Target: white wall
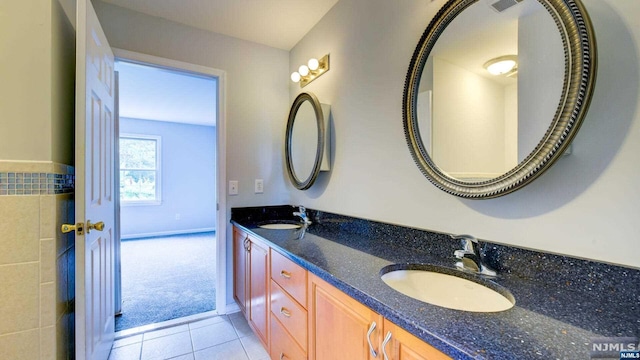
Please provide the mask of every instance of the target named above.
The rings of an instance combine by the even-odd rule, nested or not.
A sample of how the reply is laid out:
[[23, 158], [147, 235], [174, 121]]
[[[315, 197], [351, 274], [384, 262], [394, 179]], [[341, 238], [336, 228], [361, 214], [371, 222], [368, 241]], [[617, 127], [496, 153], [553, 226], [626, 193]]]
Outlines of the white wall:
[[505, 158], [505, 93], [504, 86], [445, 60], [435, 57], [433, 67], [433, 139], [432, 157], [439, 167], [455, 178], [495, 178], [506, 171]]
[[[429, 183], [414, 165], [404, 138], [402, 123], [402, 98], [403, 86], [410, 59], [422, 32], [444, 1], [341, 0], [291, 52], [289, 71], [293, 71], [310, 57], [331, 53], [331, 70], [303, 89], [315, 93], [321, 102], [332, 104], [333, 128], [332, 172], [321, 175], [318, 183], [308, 191], [299, 191], [290, 186], [291, 202], [323, 210], [426, 229], [455, 233], [469, 233], [491, 241], [636, 267], [640, 267], [638, 252], [640, 242], [640, 167], [638, 163], [640, 151], [640, 115], [638, 111], [640, 12], [637, 0], [584, 0], [597, 34], [599, 57], [597, 85], [589, 112], [575, 141], [572, 155], [561, 159], [541, 177], [523, 189], [500, 198], [489, 200], [464, 200], [446, 194]], [[290, 84], [290, 103], [301, 90], [297, 84]]]
[[68, 117], [73, 110], [75, 62], [74, 55], [75, 49], [73, 25], [58, 1], [28, 0], [24, 2], [3, 1], [0, 6], [0, 77], [2, 84], [0, 88], [0, 160], [27, 160], [50, 161], [67, 164], [73, 164], [73, 118]]
[[518, 161], [523, 160], [537, 145], [548, 129], [550, 122], [545, 123], [539, 120], [545, 118], [552, 119], [558, 107], [563, 88], [564, 64], [564, 55], [562, 42], [554, 22], [547, 12], [542, 9], [518, 20], [518, 94], [521, 99], [528, 99], [519, 103], [518, 112]]

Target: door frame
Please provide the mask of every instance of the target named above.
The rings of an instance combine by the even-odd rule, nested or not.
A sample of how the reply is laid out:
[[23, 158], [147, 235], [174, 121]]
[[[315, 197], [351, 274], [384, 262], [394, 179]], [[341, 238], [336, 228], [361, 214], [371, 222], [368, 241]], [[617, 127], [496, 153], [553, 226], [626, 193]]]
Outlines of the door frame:
[[[112, 48], [116, 61], [123, 61], [194, 74], [202, 76], [217, 78], [216, 160], [216, 194], [217, 198], [216, 233], [216, 314], [227, 314], [226, 297], [226, 234], [227, 230], [226, 191], [226, 103], [225, 99], [226, 91], [226, 72], [222, 70], [136, 52], [117, 48]], [[120, 240], [118, 237], [117, 256], [118, 263], [116, 270], [119, 274], [120, 248]], [[119, 283], [116, 288], [119, 293], [121, 288]], [[120, 277], [116, 275], [116, 281], [119, 282]], [[119, 228], [119, 215], [116, 219]], [[116, 202], [119, 209], [119, 197]]]

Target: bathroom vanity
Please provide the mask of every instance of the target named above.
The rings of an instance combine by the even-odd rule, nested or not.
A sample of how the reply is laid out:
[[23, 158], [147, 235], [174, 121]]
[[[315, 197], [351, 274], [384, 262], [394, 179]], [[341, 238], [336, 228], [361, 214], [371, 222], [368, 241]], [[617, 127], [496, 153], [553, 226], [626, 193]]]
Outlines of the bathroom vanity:
[[640, 271], [606, 264], [486, 243], [483, 252], [499, 276], [489, 281], [509, 290], [515, 299], [515, 306], [502, 312], [484, 313], [455, 310], [433, 305], [405, 296], [386, 285], [380, 278], [381, 269], [392, 264], [431, 264], [456, 271], [454, 252], [461, 245], [447, 234], [419, 230], [312, 210], [307, 210], [312, 223], [300, 239], [300, 229], [264, 229], [259, 225], [272, 220], [296, 220], [291, 214], [298, 208], [289, 206], [232, 209], [232, 221], [234, 228], [234, 295], [253, 329], [273, 358], [314, 359], [337, 358], [333, 351], [339, 351], [339, 358], [360, 359], [438, 358], [547, 359], [589, 358], [593, 339], [605, 337], [637, 337], [640, 332]]
[[234, 229], [234, 297], [240, 306], [252, 329], [269, 352], [272, 359], [370, 359], [383, 356], [387, 359], [449, 359], [448, 356], [399, 327], [395, 324], [307, 270], [290, 259], [291, 254], [271, 246], [269, 242], [237, 225]]

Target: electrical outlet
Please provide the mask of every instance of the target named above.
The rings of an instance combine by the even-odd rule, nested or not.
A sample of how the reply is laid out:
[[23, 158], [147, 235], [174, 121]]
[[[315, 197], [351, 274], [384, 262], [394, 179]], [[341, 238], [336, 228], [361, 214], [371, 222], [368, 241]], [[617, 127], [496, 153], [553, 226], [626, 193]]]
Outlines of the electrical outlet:
[[236, 180], [231, 180], [233, 181], [229, 181], [229, 185], [228, 194], [231, 195], [238, 195], [238, 181]]
[[177, 213], [175, 215], [175, 220], [180, 220], [181, 218], [181, 214]]
[[263, 179], [255, 179], [255, 193], [262, 193], [264, 192], [263, 185]]

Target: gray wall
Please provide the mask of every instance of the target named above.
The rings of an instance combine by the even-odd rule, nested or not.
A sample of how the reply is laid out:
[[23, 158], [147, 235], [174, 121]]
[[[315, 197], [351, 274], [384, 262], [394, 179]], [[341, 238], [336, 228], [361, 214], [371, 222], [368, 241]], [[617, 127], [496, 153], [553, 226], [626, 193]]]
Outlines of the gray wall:
[[216, 229], [216, 127], [126, 118], [120, 118], [120, 134], [155, 135], [161, 136], [161, 195], [162, 201], [160, 205], [121, 205], [121, 238], [130, 238], [168, 234], [175, 234]]
[[[589, 112], [575, 141], [572, 155], [561, 159], [544, 175], [522, 190], [497, 199], [476, 201], [459, 199], [438, 190], [424, 178], [412, 161], [404, 136], [402, 124], [402, 92], [409, 61], [423, 31], [444, 1], [341, 0], [291, 51], [289, 71], [293, 71], [310, 57], [331, 53], [331, 70], [303, 89], [315, 93], [321, 102], [332, 105], [334, 148], [331, 174], [322, 174], [318, 184], [308, 191], [299, 191], [288, 185], [292, 203], [301, 203], [309, 207], [419, 228], [455, 233], [469, 233], [491, 241], [631, 266], [640, 267], [638, 252], [640, 244], [640, 168], [637, 164], [640, 151], [640, 116], [638, 109], [640, 10], [637, 0], [583, 0], [595, 27], [599, 49], [597, 86]], [[297, 84], [290, 84], [290, 103], [301, 90]]]
[[[573, 155], [562, 159], [540, 178], [522, 190], [498, 199], [477, 201], [459, 199], [439, 191], [426, 180], [413, 163], [405, 141], [402, 126], [402, 92], [409, 61], [422, 32], [444, 1], [341, 0], [290, 53], [132, 12], [96, 1], [96, 9], [111, 46], [225, 70], [227, 74], [227, 178], [240, 181], [240, 195], [227, 197], [228, 207], [285, 203], [304, 204], [309, 207], [419, 228], [455, 233], [471, 233], [482, 239], [529, 248], [639, 267], [640, 223], [636, 219], [640, 213], [640, 167], [636, 166], [640, 152], [640, 117], [638, 110], [640, 15], [636, 0], [584, 0], [597, 32], [599, 51], [598, 83], [589, 113], [575, 141]], [[302, 89], [289, 81], [289, 74], [311, 57], [318, 57], [331, 52], [331, 70], [303, 90], [316, 93], [321, 102], [333, 105], [332, 172], [321, 174], [318, 183], [308, 191], [298, 191], [285, 180], [282, 152], [285, 124], [289, 106]], [[252, 194], [254, 178], [265, 179], [265, 194]], [[231, 267], [227, 284], [231, 286]]]

